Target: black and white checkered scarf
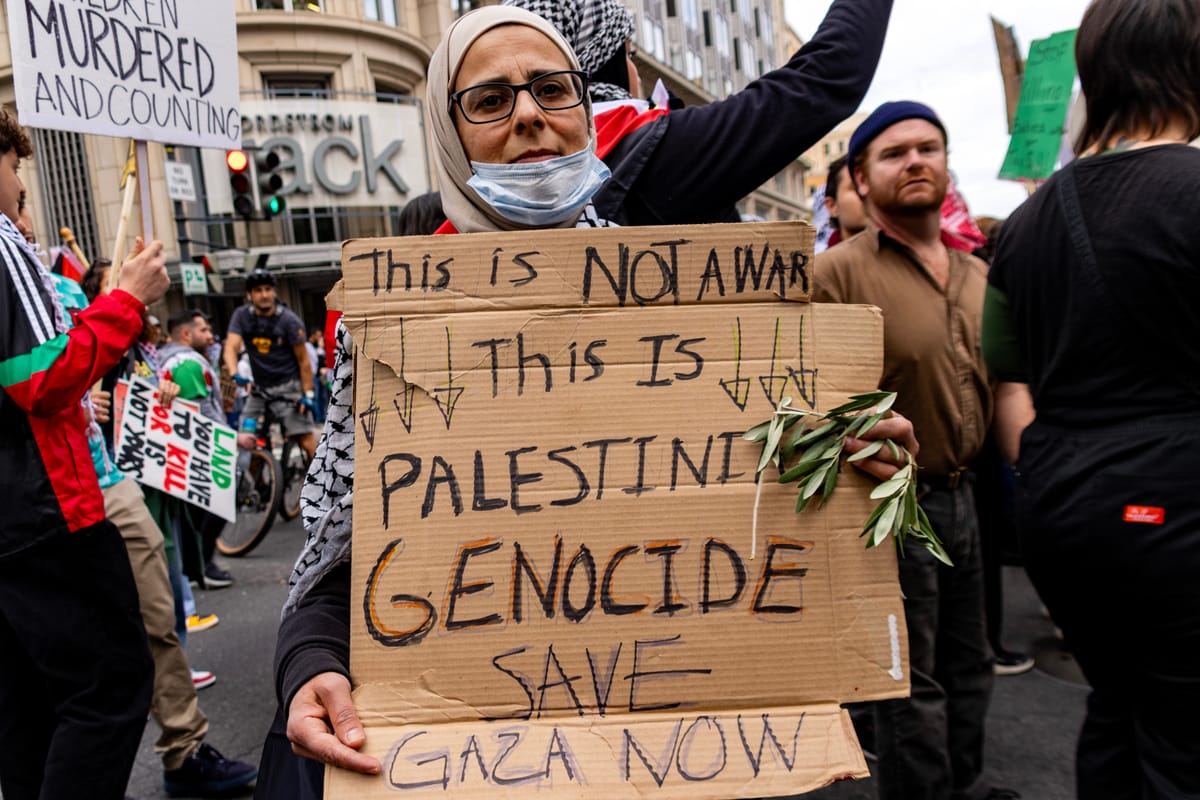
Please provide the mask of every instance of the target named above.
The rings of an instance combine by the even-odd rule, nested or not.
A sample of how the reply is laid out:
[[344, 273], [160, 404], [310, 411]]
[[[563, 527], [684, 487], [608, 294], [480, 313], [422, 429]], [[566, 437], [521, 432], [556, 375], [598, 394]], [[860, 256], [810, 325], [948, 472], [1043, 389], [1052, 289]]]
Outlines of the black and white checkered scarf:
[[[621, 51], [634, 32], [633, 18], [620, 0], [503, 0], [503, 5], [520, 7], [537, 14], [553, 24], [573, 48], [585, 72], [592, 77]], [[589, 94], [594, 102], [630, 99], [631, 95], [627, 88], [615, 84], [591, 80], [589, 84]]]

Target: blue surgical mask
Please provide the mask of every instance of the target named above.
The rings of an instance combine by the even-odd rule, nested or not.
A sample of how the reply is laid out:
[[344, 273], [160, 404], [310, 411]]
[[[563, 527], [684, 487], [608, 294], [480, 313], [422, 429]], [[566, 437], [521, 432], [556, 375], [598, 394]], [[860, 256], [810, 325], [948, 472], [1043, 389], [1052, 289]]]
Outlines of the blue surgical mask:
[[573, 154], [537, 162], [508, 164], [471, 162], [474, 174], [467, 182], [485, 203], [506, 219], [534, 227], [545, 227], [557, 225], [577, 215], [612, 173], [589, 147]]

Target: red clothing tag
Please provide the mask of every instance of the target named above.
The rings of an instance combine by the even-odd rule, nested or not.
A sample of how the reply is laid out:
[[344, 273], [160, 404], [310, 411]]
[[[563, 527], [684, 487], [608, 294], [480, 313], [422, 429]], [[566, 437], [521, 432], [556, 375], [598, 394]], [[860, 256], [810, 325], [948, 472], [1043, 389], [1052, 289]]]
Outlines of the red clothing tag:
[[1125, 507], [1123, 520], [1127, 522], [1155, 524], [1160, 525], [1164, 523], [1165, 517], [1165, 510], [1160, 507], [1153, 507], [1130, 505]]

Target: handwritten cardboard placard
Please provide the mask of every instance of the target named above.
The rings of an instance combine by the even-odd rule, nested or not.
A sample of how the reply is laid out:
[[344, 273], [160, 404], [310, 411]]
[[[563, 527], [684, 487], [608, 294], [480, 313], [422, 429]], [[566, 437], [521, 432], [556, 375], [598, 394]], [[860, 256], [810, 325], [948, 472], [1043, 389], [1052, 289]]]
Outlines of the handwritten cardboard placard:
[[825, 408], [878, 385], [883, 330], [877, 308], [807, 304], [812, 229], [800, 223], [579, 230], [353, 241], [344, 245], [341, 302], [356, 348], [356, 419], [351, 672], [371, 751], [385, 763], [382, 778], [327, 771], [330, 797], [581, 797], [754, 797], [802, 792], [868, 771], [841, 703], [907, 694], [907, 646], [893, 549], [866, 550], [857, 535], [872, 506], [866, 495], [873, 483], [847, 468], [835, 495], [820, 511], [796, 515], [794, 487], [764, 485], [754, 531], [756, 446], [739, 438], [786, 397], [807, 408]]
[[123, 473], [141, 483], [183, 500], [232, 522], [235, 518], [236, 435], [233, 429], [205, 417], [196, 407], [179, 400], [173, 401], [169, 409], [159, 404], [157, 388], [147, 382], [136, 379], [125, 383], [117, 425], [115, 466]]
[[67, 3], [56, 0], [10, 0], [7, 5], [14, 88], [21, 123], [30, 126], [201, 147], [240, 148], [241, 136], [235, 12], [233, 0], [99, 0]]
[[1076, 71], [1074, 59], [1075, 30], [1069, 30], [1035, 41], [1031, 45], [1015, 115], [1009, 147], [999, 174], [1001, 178], [1017, 180], [1045, 179], [1053, 172], [1060, 152]]

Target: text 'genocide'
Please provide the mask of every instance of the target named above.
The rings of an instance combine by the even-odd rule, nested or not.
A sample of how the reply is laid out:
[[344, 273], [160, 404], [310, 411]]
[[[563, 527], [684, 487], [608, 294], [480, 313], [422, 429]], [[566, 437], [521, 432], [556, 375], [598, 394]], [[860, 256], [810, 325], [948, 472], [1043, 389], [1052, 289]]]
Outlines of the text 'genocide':
[[[424, 587], [412, 586], [411, 574], [398, 567], [406, 544], [401, 537], [388, 543], [371, 570], [362, 604], [367, 630], [376, 641], [391, 648], [418, 644], [435, 629], [449, 633], [560, 617], [571, 623], [585, 622], [594, 612], [609, 617], [645, 615], [666, 620], [698, 614], [702, 616], [742, 607], [752, 615], [780, 621], [799, 621], [804, 608], [802, 586], [809, 569], [794, 560], [811, 555], [814, 543], [780, 536], [770, 536], [752, 588], [747, 561], [729, 542], [709, 536], [698, 549], [685, 539], [622, 544], [605, 556], [581, 541], [567, 560], [561, 536], [555, 534], [552, 554], [533, 555], [536, 550], [518, 540], [511, 541], [511, 553], [504, 555], [505, 541], [492, 537], [461, 545], [447, 574], [441, 612]], [[695, 595], [689, 596], [680, 587], [680, 574], [690, 570], [695, 577]], [[643, 590], [659, 587], [659, 598], [646, 597]], [[382, 589], [400, 584], [408, 591], [396, 592]], [[526, 606], [530, 594], [537, 600]]]

